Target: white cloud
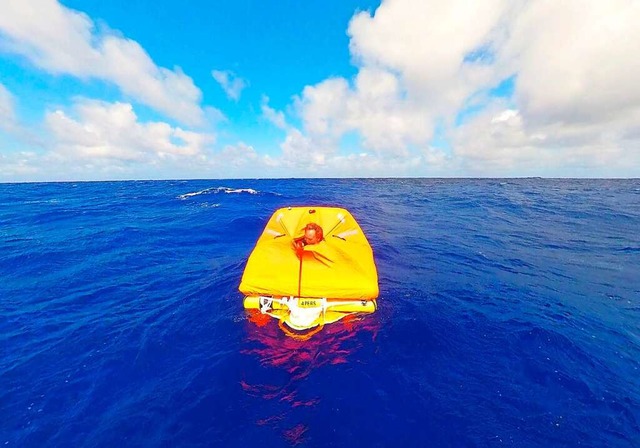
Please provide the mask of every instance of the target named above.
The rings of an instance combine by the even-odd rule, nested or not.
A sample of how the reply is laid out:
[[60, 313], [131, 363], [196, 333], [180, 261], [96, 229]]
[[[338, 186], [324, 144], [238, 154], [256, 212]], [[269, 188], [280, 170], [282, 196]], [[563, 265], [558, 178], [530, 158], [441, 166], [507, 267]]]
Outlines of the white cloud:
[[246, 81], [236, 75], [231, 71], [225, 71], [213, 70], [211, 73], [213, 77], [220, 85], [226, 93], [227, 97], [235, 101], [239, 100], [242, 91], [247, 85]]
[[[499, 176], [520, 175], [637, 176], [640, 172], [640, 57], [640, 3], [636, 0], [488, 1], [384, 0], [374, 14], [359, 11], [349, 24], [350, 51], [358, 73], [352, 78], [332, 77], [304, 88], [285, 112], [272, 108], [266, 96], [261, 103], [262, 117], [284, 132], [280, 157], [261, 156], [260, 149], [240, 142], [215, 152], [206, 151], [213, 137], [178, 129], [163, 123], [140, 123], [129, 104], [79, 103], [73, 114], [59, 110], [46, 116], [56, 144], [52, 157], [80, 156], [80, 162], [116, 167], [153, 165], [172, 158], [197, 172], [220, 176], [231, 173], [244, 176], [340, 176], [467, 175]], [[52, 2], [7, 0], [0, 18], [0, 46], [21, 54], [46, 71], [110, 80], [131, 96], [162, 111], [172, 111], [191, 122], [202, 117], [199, 91], [181, 71], [158, 68], [138, 44], [109, 32], [97, 32], [90, 18]], [[246, 82], [229, 71], [211, 72], [232, 99], [238, 100]], [[511, 75], [515, 81], [513, 98], [491, 98], [490, 89]], [[12, 95], [0, 87], [0, 116], [16, 122]], [[33, 154], [25, 153], [10, 160], [16, 170], [27, 168]], [[211, 110], [210, 116], [224, 119], [219, 111]]]
[[0, 154], [0, 181], [51, 180], [82, 180], [160, 178], [192, 178], [260, 177], [277, 176], [283, 163], [268, 156], [259, 155], [253, 147], [242, 142], [224, 146], [219, 152], [213, 149], [214, 135], [189, 131], [161, 122], [141, 122], [129, 103], [111, 103], [86, 99], [78, 99], [70, 111], [59, 109], [48, 112], [45, 117], [43, 134], [47, 136], [44, 151], [24, 151]]
[[304, 135], [296, 129], [291, 129], [281, 146], [282, 152], [282, 158], [285, 166], [296, 168], [304, 168], [313, 171], [325, 164], [325, 160], [330, 153], [334, 152], [333, 144], [317, 144], [310, 138]]
[[162, 122], [141, 123], [130, 105], [125, 103], [108, 103], [91, 100], [80, 100], [75, 105], [73, 110], [75, 118], [60, 110], [48, 113], [45, 119], [46, 124], [52, 135], [54, 152], [63, 157], [70, 159], [87, 159], [129, 161], [152, 163], [162, 159], [174, 160], [183, 157], [192, 158], [202, 154], [207, 146], [213, 142], [213, 136], [184, 130]]
[[115, 84], [127, 95], [176, 119], [189, 124], [200, 124], [203, 119], [203, 112], [199, 104], [202, 95], [191, 79], [178, 68], [171, 70], [157, 66], [143, 48], [135, 41], [122, 37], [111, 31], [98, 31], [93, 21], [85, 14], [65, 7], [54, 0], [5, 0], [0, 15], [0, 49], [23, 55], [39, 68], [54, 74], [67, 74], [81, 78], [96, 78]]
[[1, 82], [0, 85], [0, 130], [11, 132], [15, 129], [16, 125], [16, 120], [14, 108], [14, 100], [13, 96], [6, 88]]
[[350, 47], [352, 54], [362, 67], [383, 67], [396, 75], [406, 90], [409, 97], [427, 105], [430, 111], [441, 113], [453, 112], [474, 91], [492, 81], [492, 74], [483, 63], [465, 62], [465, 56], [489, 44], [508, 2], [504, 0], [487, 0], [480, 2], [456, 0], [446, 2], [431, 0], [384, 0], [373, 16], [366, 12], [360, 12], [352, 18], [348, 32], [351, 38]]
[[[300, 129], [290, 128], [282, 145], [284, 161], [294, 158], [314, 167], [329, 167], [334, 160], [352, 164], [351, 156], [340, 159], [339, 141], [354, 131], [367, 158], [417, 174], [429, 174], [447, 167], [453, 175], [539, 175], [567, 173], [573, 175], [614, 175], [618, 173], [640, 173], [640, 59], [634, 56], [640, 53], [640, 4], [635, 0], [571, 0], [563, 2], [540, 0], [535, 2], [495, 0], [481, 2], [420, 0], [384, 0], [374, 14], [359, 12], [349, 24], [350, 50], [359, 72], [353, 79], [331, 78], [305, 88], [294, 104], [303, 124]], [[503, 103], [490, 97], [488, 90], [510, 76], [515, 76], [515, 95]], [[438, 125], [450, 141], [451, 150], [442, 151], [428, 145]], [[463, 124], [456, 125], [456, 116], [469, 105], [476, 109]], [[308, 155], [320, 152], [324, 157], [321, 162]], [[415, 161], [401, 165], [398, 160]]]
[[516, 101], [527, 121], [577, 123], [616, 121], [631, 111], [637, 111], [640, 106], [640, 58], [636, 57], [640, 52], [640, 3], [634, 0], [570, 0], [561, 2], [545, 0], [527, 3], [510, 25], [510, 37], [500, 52], [500, 57], [505, 65], [517, 74]]
[[[373, 16], [366, 12], [360, 12], [352, 18], [348, 32], [351, 38], [350, 50], [360, 70], [352, 81], [341, 78], [330, 78], [318, 84], [306, 87], [296, 101], [297, 110], [302, 118], [304, 138], [313, 142], [307, 145], [315, 150], [330, 141], [334, 149], [342, 137], [355, 131], [360, 137], [363, 150], [391, 166], [390, 160], [405, 158], [414, 160], [429, 152], [429, 143], [439, 119], [443, 116], [452, 116], [476, 90], [490, 86], [498, 76], [489, 69], [484, 61], [465, 60], [470, 53], [489, 43], [505, 7], [502, 0], [471, 3], [463, 1], [443, 2], [425, 2], [421, 0], [387, 0], [382, 3]], [[293, 141], [304, 141], [302, 137], [289, 133], [284, 144], [290, 146]], [[425, 163], [441, 163], [441, 158], [426, 157]]]
[[238, 167], [253, 164], [258, 159], [258, 155], [253, 147], [241, 142], [236, 145], [226, 145], [216, 158], [221, 165]]
[[257, 177], [261, 178], [272, 177], [279, 177], [283, 165], [281, 159], [274, 159], [270, 156], [258, 153], [254, 147], [241, 141], [234, 144], [225, 145], [221, 150], [212, 152], [208, 157], [207, 162], [209, 177], [227, 178], [234, 177]]
[[78, 99], [70, 112], [58, 109], [47, 113], [41, 134], [46, 136], [46, 145], [36, 151], [9, 152], [0, 156], [0, 181], [77, 180], [208, 177], [224, 170], [211, 159], [211, 147], [214, 142], [214, 135], [189, 131], [161, 122], [140, 122], [131, 105], [126, 103], [108, 103], [94, 100]]
[[640, 60], [629, 55], [640, 54], [640, 2], [617, 0], [609, 2], [571, 0], [563, 2], [540, 1], [527, 3], [509, 23], [509, 37], [498, 51], [498, 64], [517, 75], [515, 94], [510, 106], [496, 101], [483, 113], [453, 132], [455, 154], [464, 161], [470, 172], [486, 175], [500, 175], [520, 173], [520, 175], [637, 176], [640, 172], [640, 83]]
[[[39, 146], [43, 145], [42, 138], [39, 133], [25, 126], [21, 123], [16, 111], [16, 96], [11, 92], [0, 82], [0, 131], [4, 132], [5, 136], [20, 142], [19, 145], [28, 146]], [[8, 152], [6, 141], [0, 148], [0, 152]]]
[[268, 121], [277, 127], [284, 130], [289, 127], [286, 121], [284, 113], [281, 111], [277, 111], [269, 106], [269, 97], [263, 96], [262, 100], [261, 109], [263, 117]]
[[221, 151], [213, 153], [210, 158], [211, 171], [218, 177], [277, 177], [278, 167], [282, 164], [268, 156], [259, 154], [254, 147], [243, 142], [238, 142], [237, 144], [224, 146]]
[[407, 156], [407, 146], [425, 144], [433, 133], [433, 125], [429, 119], [430, 113], [427, 107], [406, 98], [399, 79], [393, 74], [384, 70], [368, 68], [362, 68], [358, 74], [352, 87], [342, 78], [329, 79], [315, 86], [307, 86], [298, 102], [306, 132], [315, 137], [327, 135], [339, 140], [347, 132], [356, 131], [361, 134], [363, 147], [384, 155]]
[[8, 154], [0, 154], [0, 181], [23, 181], [38, 173], [39, 169], [37, 165], [38, 154], [31, 152], [23, 151], [18, 153]]
[[[505, 109], [505, 104], [496, 101], [484, 111], [453, 132], [453, 144], [457, 158], [463, 165], [463, 171], [476, 176], [534, 176], [542, 173], [552, 176], [637, 176], [640, 165], [640, 146], [637, 139], [633, 142], [626, 141], [621, 129], [613, 127], [606, 130], [601, 126], [589, 126], [569, 125], [556, 123], [528, 128], [521, 114], [513, 109]], [[640, 124], [640, 114], [629, 118]], [[636, 129], [640, 128], [636, 123]]]

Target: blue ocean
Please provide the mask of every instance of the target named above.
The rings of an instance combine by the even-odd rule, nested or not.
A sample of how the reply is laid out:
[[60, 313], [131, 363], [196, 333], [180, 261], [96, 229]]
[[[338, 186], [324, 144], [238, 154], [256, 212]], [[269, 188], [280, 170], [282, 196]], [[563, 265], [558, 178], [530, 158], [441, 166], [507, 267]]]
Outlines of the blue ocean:
[[[464, 179], [292, 179], [288, 180], [226, 180], [0, 184], [0, 446], [5, 447], [426, 447], [640, 447], [640, 180]], [[276, 319], [260, 320], [243, 309], [238, 287], [246, 261], [271, 214], [279, 207], [302, 205], [344, 206], [354, 215], [372, 245], [379, 275], [380, 295], [377, 313], [329, 325], [306, 342], [290, 338], [279, 329]]]

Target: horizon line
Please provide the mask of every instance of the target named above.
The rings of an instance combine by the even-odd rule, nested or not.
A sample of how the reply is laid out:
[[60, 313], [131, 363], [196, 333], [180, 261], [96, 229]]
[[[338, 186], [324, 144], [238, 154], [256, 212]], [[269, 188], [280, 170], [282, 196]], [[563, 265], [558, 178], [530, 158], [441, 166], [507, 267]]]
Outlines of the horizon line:
[[170, 178], [110, 179], [80, 180], [34, 180], [12, 181], [0, 181], [0, 185], [27, 184], [73, 183], [104, 183], [127, 182], [174, 182], [215, 181], [272, 180], [383, 180], [452, 180], [562, 180], [640, 180], [640, 177], [557, 177], [535, 176], [481, 177], [446, 177], [412, 176], [401, 177], [395, 176], [382, 176], [378, 177], [263, 177], [249, 177], [227, 178]]

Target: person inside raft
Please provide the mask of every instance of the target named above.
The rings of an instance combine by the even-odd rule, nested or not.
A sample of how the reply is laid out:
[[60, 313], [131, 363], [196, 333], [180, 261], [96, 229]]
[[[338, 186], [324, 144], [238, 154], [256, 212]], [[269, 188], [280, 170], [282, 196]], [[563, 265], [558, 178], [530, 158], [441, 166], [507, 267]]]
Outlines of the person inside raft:
[[320, 243], [323, 239], [323, 231], [321, 227], [315, 223], [308, 223], [304, 229], [304, 234], [302, 237], [294, 239], [294, 246], [298, 255], [301, 255], [304, 246], [316, 244]]

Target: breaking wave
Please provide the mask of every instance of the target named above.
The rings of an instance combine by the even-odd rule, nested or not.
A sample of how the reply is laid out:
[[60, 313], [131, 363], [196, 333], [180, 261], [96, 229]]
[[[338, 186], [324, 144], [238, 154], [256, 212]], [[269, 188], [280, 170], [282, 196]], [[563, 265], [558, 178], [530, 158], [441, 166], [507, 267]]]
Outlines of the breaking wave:
[[[261, 192], [251, 188], [240, 188], [218, 187], [211, 187], [213, 188], [208, 188], [194, 192], [191, 192], [180, 195], [176, 198], [183, 200], [196, 196], [210, 194], [216, 194], [220, 193], [231, 194], [243, 194], [243, 193], [255, 195], [260, 194]], [[272, 194], [279, 195], [276, 193], [270, 193]]]

